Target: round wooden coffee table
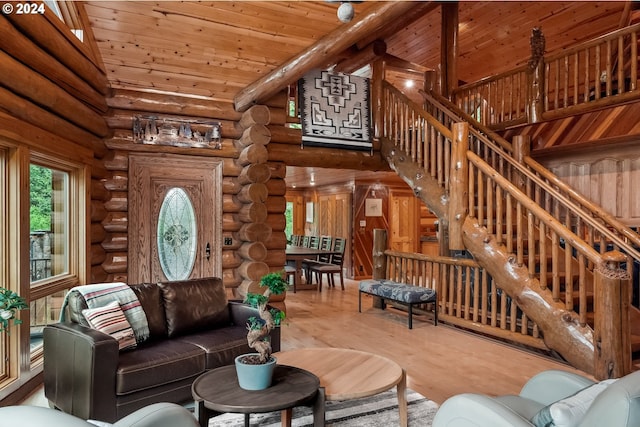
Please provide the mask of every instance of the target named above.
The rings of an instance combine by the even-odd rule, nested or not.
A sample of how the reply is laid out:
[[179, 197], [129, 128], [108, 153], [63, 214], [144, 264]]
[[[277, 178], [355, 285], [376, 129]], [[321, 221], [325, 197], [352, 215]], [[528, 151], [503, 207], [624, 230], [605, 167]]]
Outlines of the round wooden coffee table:
[[[199, 423], [201, 427], [207, 427], [210, 418], [220, 413], [228, 412], [245, 414], [245, 426], [249, 427], [249, 417], [251, 413], [262, 413], [290, 409], [296, 406], [313, 406], [314, 416], [314, 425], [324, 425], [324, 399], [319, 398], [319, 379], [313, 374], [301, 368], [277, 364], [274, 370], [272, 385], [264, 390], [244, 390], [239, 386], [234, 365], [227, 366], [211, 370], [198, 377], [192, 385], [192, 394], [195, 400]], [[283, 425], [290, 425], [290, 416], [283, 420]]]
[[406, 427], [408, 421], [406, 395], [406, 373], [397, 363], [387, 358], [371, 353], [349, 349], [335, 348], [305, 348], [273, 353], [279, 363], [298, 367], [313, 373], [320, 379], [320, 385], [323, 390], [326, 400], [346, 400], [372, 396], [397, 386], [400, 426]]

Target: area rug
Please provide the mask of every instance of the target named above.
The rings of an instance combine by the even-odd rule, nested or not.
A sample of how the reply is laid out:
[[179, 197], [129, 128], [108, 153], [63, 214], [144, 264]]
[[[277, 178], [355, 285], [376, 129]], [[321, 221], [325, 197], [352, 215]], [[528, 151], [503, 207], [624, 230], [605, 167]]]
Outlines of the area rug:
[[[326, 403], [325, 418], [325, 425], [335, 427], [386, 427], [399, 425], [399, 419], [396, 390], [393, 389], [371, 397], [346, 401], [330, 401]], [[407, 389], [408, 415], [408, 425], [416, 427], [430, 427], [438, 405], [413, 390]], [[209, 427], [239, 427], [244, 426], [244, 414], [224, 414], [210, 419]], [[280, 412], [260, 414], [251, 414], [250, 425], [254, 427], [280, 427]], [[293, 410], [292, 427], [313, 427], [312, 409], [308, 407], [298, 407]]]
[[370, 124], [369, 91], [369, 80], [365, 78], [341, 73], [336, 73], [325, 70], [313, 70], [305, 75], [300, 81], [299, 86], [302, 128], [302, 146], [316, 146], [364, 151], [370, 151], [372, 147]]

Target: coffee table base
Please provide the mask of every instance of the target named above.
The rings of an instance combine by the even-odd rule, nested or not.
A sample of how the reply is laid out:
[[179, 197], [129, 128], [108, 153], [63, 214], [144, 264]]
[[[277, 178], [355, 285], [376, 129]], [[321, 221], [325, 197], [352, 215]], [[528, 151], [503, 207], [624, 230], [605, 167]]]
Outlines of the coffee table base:
[[[302, 369], [290, 366], [276, 365], [272, 385], [265, 390], [253, 391], [242, 390], [239, 386], [234, 365], [215, 369], [203, 374], [194, 381], [192, 388], [199, 423], [201, 427], [207, 427], [210, 418], [223, 413], [240, 413], [245, 414], [245, 426], [250, 426], [250, 413], [262, 413], [285, 410], [298, 406], [312, 406], [314, 415], [314, 426], [324, 426], [324, 394], [320, 390], [319, 380], [315, 375]], [[290, 416], [283, 419], [283, 426], [291, 426]]]

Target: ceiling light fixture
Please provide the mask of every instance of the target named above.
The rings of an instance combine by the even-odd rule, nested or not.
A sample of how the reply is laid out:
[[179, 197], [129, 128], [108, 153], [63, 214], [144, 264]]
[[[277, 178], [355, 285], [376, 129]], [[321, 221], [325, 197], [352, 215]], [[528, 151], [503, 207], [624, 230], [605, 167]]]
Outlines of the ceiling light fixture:
[[353, 19], [355, 12], [353, 6], [350, 1], [342, 2], [337, 11], [337, 16], [340, 21], [344, 23], [348, 23]]

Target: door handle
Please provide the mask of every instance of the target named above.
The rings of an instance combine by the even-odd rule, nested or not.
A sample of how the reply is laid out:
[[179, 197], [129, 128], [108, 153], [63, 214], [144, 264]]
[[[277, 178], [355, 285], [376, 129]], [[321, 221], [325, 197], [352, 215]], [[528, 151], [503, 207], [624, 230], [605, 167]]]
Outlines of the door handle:
[[211, 255], [211, 249], [209, 241], [206, 245], [205, 252], [206, 259], [209, 260]]

